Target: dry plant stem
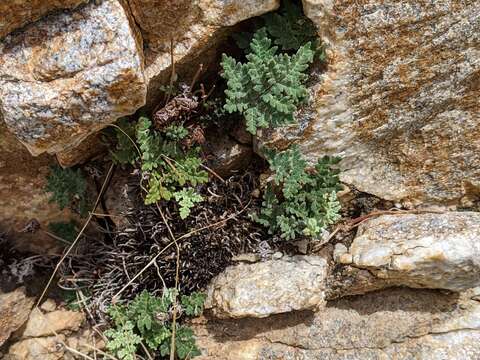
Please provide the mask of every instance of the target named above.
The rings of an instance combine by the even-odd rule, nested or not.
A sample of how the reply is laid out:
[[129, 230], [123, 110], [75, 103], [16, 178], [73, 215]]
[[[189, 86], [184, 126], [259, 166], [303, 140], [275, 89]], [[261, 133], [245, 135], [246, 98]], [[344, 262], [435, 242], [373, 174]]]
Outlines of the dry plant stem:
[[142, 348], [147, 356], [149, 360], [154, 360], [146, 347], [143, 343], [144, 342], [140, 342], [140, 344]]
[[121, 215], [108, 214], [95, 212], [92, 212], [92, 215], [99, 217], [110, 217], [125, 218], [125, 216]]
[[189, 88], [189, 92], [192, 93], [194, 86], [196, 82], [197, 81], [200, 74], [203, 70], [203, 64], [200, 64], [193, 78]]
[[142, 154], [140, 150], [133, 139], [120, 127], [114, 124], [107, 125], [115, 128], [122, 132], [132, 143], [141, 158]]
[[91, 360], [95, 360], [95, 359], [74, 349], [66, 345], [64, 345], [66, 350], [67, 350], [72, 353], [78, 356], [80, 356], [85, 359]]
[[82, 345], [92, 350], [95, 350], [100, 354], [104, 356], [109, 359], [114, 360], [118, 360], [117, 358], [99, 349], [92, 346], [87, 343], [86, 343]]
[[170, 51], [171, 65], [172, 69], [170, 78], [169, 87], [165, 97], [165, 105], [169, 102], [171, 94], [171, 92], [175, 78], [175, 62], [173, 48], [173, 46], [174, 42], [172, 37], [170, 40]]
[[178, 290], [179, 275], [180, 259], [180, 249], [178, 245], [177, 241], [163, 213], [162, 209], [160, 207], [157, 202], [156, 205], [172, 239], [172, 240], [176, 247], [176, 265], [175, 284], [175, 288], [173, 306], [172, 328], [172, 332], [170, 354], [170, 360], [174, 360], [175, 356], [175, 351], [176, 329], [177, 309], [176, 309]]
[[[152, 258], [134, 277], [113, 296], [112, 301], [114, 303], [118, 301], [119, 297], [123, 292], [127, 288], [144, 272], [151, 266], [155, 263], [159, 256], [165, 252], [169, 248], [175, 243], [173, 241], [167, 245]], [[227, 218], [200, 228], [191, 231], [183, 235], [176, 239], [178, 246], [178, 241], [182, 240], [189, 237], [194, 234], [207, 229], [223, 224], [239, 215], [245, 211], [248, 207], [252, 201], [249, 201], [240, 211], [233, 215]]]
[[46, 230], [40, 229], [42, 232], [56, 240], [57, 240], [68, 245], [70, 245], [70, 242]]
[[96, 209], [100, 202], [101, 197], [102, 197], [111, 176], [114, 166], [113, 162], [109, 169], [93, 207], [92, 212], [90, 212], [88, 217], [80, 231], [65, 253], [64, 253], [59, 261], [56, 266], [49, 280], [37, 302], [37, 308], [43, 299], [60, 267], [60, 266], [67, 257], [78, 242], [89, 223], [93, 217], [93, 213]]
[[205, 165], [203, 164], [200, 165], [200, 166], [209, 172], [217, 178], [224, 183], [225, 183], [225, 180], [219, 175], [214, 171]]

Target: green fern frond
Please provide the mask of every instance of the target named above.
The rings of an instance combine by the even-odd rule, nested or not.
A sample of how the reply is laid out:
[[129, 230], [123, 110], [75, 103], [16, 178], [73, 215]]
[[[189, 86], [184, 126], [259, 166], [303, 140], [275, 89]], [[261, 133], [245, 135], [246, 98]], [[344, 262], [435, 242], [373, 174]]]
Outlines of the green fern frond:
[[[138, 295], [128, 305], [115, 305], [110, 307], [107, 312], [112, 319], [113, 327], [104, 332], [108, 340], [106, 346], [109, 351], [120, 359], [130, 360], [135, 358], [139, 349], [138, 345], [142, 342], [153, 352], [158, 351], [161, 357], [170, 354], [170, 349], [173, 325], [171, 321], [171, 315], [177, 292], [175, 289], [165, 289], [161, 297], [154, 296], [145, 290]], [[179, 359], [192, 358], [201, 354], [196, 345], [193, 331], [189, 327], [176, 324], [175, 352]], [[203, 303], [206, 296], [200, 293], [194, 293], [189, 296], [181, 296], [181, 302], [187, 316], [199, 316], [203, 309]]]
[[296, 145], [287, 150], [276, 154], [267, 151], [267, 159], [274, 174], [274, 183], [281, 188], [282, 196], [277, 196], [272, 187], [268, 186], [263, 198], [262, 207], [259, 214], [253, 215], [253, 219], [268, 228], [270, 234], [279, 233], [281, 237], [289, 240], [294, 239], [299, 235], [314, 237], [320, 235], [325, 228], [339, 219], [340, 204], [336, 196], [336, 191], [340, 190], [338, 170], [333, 167], [339, 162], [338, 158], [325, 157], [319, 160], [315, 167], [315, 171], [307, 172], [307, 164]]
[[115, 145], [115, 149], [110, 151], [114, 163], [122, 165], [126, 165], [128, 164], [133, 165], [138, 159], [138, 154], [134, 143], [132, 142], [135, 137], [135, 124], [129, 121], [125, 118], [120, 118], [116, 125], [121, 129], [114, 128], [115, 134], [117, 141]]
[[180, 208], [179, 212], [181, 219], [187, 218], [190, 214], [191, 209], [195, 206], [196, 203], [203, 201], [203, 199], [201, 195], [197, 193], [191, 188], [183, 188], [183, 189], [174, 193], [174, 197], [178, 204], [179, 204]]
[[145, 199], [145, 205], [153, 204], [159, 201], [175, 199], [179, 203], [180, 209], [180, 215], [183, 220], [188, 216], [192, 207], [201, 200], [201, 196], [190, 189], [180, 189], [186, 186], [197, 186], [208, 181], [208, 174], [205, 170], [201, 169], [202, 161], [199, 155], [200, 149], [195, 147], [185, 151], [178, 142], [187, 136], [187, 131], [182, 125], [170, 125], [166, 130], [165, 134], [160, 133], [153, 130], [151, 121], [145, 117], [141, 117], [138, 122], [136, 132], [136, 138], [141, 154], [141, 169], [147, 181], [147, 193]]
[[231, 113], [238, 112], [245, 116], [247, 126], [247, 130], [254, 135], [258, 128], [277, 127], [294, 122], [294, 114], [298, 105], [306, 99], [308, 93], [304, 84], [308, 77], [304, 72], [313, 60], [313, 53], [308, 43], [299, 48], [296, 54], [292, 55], [284, 54], [276, 54], [278, 47], [272, 45], [272, 40], [268, 37], [266, 28], [262, 28], [255, 33], [250, 44], [250, 53], [246, 56], [247, 62], [243, 64], [224, 54], [222, 61], [223, 71], [221, 75], [227, 82], [225, 110]]
[[274, 38], [274, 43], [282, 48], [282, 50], [296, 50], [308, 42], [315, 43], [317, 36], [316, 28], [312, 21], [303, 14], [300, 6], [294, 3], [290, 0], [283, 0], [281, 8], [279, 12], [263, 15], [268, 33]]
[[74, 170], [70, 168], [64, 169], [57, 165], [50, 167], [51, 171], [47, 179], [46, 191], [51, 193], [50, 202], [56, 202], [61, 209], [68, 207], [78, 211], [83, 217], [87, 212], [87, 183], [80, 169]]

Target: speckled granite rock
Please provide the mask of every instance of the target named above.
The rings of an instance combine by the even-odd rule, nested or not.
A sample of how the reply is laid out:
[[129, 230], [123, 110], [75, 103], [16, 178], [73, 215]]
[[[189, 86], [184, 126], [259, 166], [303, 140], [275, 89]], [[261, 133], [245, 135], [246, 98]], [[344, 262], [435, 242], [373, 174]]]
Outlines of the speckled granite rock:
[[245, 263], [229, 267], [222, 273], [213, 279], [208, 289], [208, 294], [205, 307], [211, 310], [214, 315], [221, 318], [264, 317], [275, 314], [297, 310], [312, 309], [324, 304], [324, 281], [326, 277], [328, 268], [327, 263], [323, 258], [314, 256], [296, 256], [250, 264]]
[[0, 293], [0, 346], [2, 346], [12, 333], [22, 326], [27, 320], [31, 309], [34, 303], [34, 299], [26, 296], [24, 288], [19, 288], [14, 291], [7, 293]]
[[388, 200], [402, 201], [410, 205], [421, 203], [438, 203], [449, 204], [478, 197], [480, 186], [480, 127], [479, 108], [480, 88], [478, 84], [480, 65], [480, 4], [477, 0], [451, 1], [408, 0], [401, 1], [302, 0], [306, 14], [317, 23], [322, 38], [328, 45], [328, 68], [316, 86], [312, 87], [312, 108], [300, 117], [300, 126], [268, 134], [267, 140], [283, 147], [287, 139], [298, 142], [304, 154], [312, 161], [326, 154], [343, 156], [341, 180], [361, 190]]
[[118, 0], [103, 0], [99, 6], [93, 2], [73, 12], [49, 16], [6, 38], [0, 45], [0, 109], [9, 128], [26, 146], [32, 154], [37, 155], [45, 152], [54, 153], [74, 147], [87, 137], [121, 116], [135, 112], [145, 102], [146, 86], [143, 72], [142, 46], [141, 41], [130, 25], [130, 19]]
[[83, 3], [85, 3], [89, 0], [2, 0], [0, 3], [0, 39], [14, 30], [39, 19], [46, 14], [57, 10], [70, 9], [74, 8]]
[[128, 0], [131, 9], [135, 19], [141, 30], [146, 43], [145, 53], [146, 63], [145, 75], [149, 84], [148, 89], [148, 104], [154, 106], [160, 92], [160, 86], [167, 84], [171, 73], [171, 61], [170, 48], [172, 39], [174, 46], [173, 50], [176, 72], [181, 76], [180, 80], [185, 81], [194, 75], [200, 63], [207, 67], [216, 59], [217, 47], [226, 33], [226, 28], [247, 19], [275, 10], [280, 4], [280, 0], [179, 0], [166, 2], [162, 0]]
[[197, 336], [197, 342], [203, 353], [199, 360], [283, 360], [287, 359], [296, 360], [410, 360], [414, 359], [431, 360], [475, 360], [480, 358], [480, 303], [469, 299], [468, 296], [442, 293], [438, 291], [417, 289], [397, 288], [331, 302], [315, 314], [308, 312], [296, 312], [272, 316], [264, 319], [218, 320], [212, 319], [195, 324], [194, 329]]
[[470, 212], [448, 212], [443, 214], [428, 214], [384, 215], [370, 220], [361, 225], [349, 251], [353, 258], [352, 266], [368, 270], [370, 274], [374, 275], [387, 285], [400, 285], [423, 288], [438, 288], [459, 291], [480, 286], [480, 213]]

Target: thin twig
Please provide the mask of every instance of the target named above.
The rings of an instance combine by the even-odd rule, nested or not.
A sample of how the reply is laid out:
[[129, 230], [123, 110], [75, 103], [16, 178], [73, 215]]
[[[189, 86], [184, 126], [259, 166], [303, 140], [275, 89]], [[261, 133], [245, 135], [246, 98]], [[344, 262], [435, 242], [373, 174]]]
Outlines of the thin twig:
[[83, 344], [82, 345], [91, 349], [91, 350], [95, 350], [95, 349], [102, 355], [112, 360], [118, 360], [117, 358], [99, 349], [94, 347], [87, 343]]
[[146, 347], [143, 343], [144, 342], [140, 341], [140, 344], [142, 348], [147, 356], [149, 360], [154, 360]]
[[175, 356], [176, 325], [177, 313], [176, 305], [177, 301], [179, 277], [180, 257], [180, 249], [178, 245], [177, 241], [163, 213], [162, 209], [160, 207], [157, 202], [156, 205], [172, 239], [172, 240], [176, 247], [176, 267], [175, 284], [175, 288], [173, 304], [172, 330], [171, 344], [170, 353], [170, 360], [174, 360]]
[[224, 183], [225, 183], [225, 180], [219, 175], [214, 171], [205, 165], [203, 164], [200, 165], [200, 166], [211, 173], [212, 174], [217, 178]]
[[113, 162], [110, 167], [103, 183], [100, 191], [94, 204], [93, 208], [83, 226], [78, 234], [67, 250], [62, 256], [55, 268], [49, 280], [37, 302], [37, 307], [39, 306], [52, 282], [60, 267], [60, 266], [67, 257], [72, 250], [76, 245], [89, 223], [93, 217], [92, 212], [94, 212], [99, 204], [110, 178], [114, 167]]
[[122, 132], [132, 143], [141, 158], [142, 154], [140, 150], [133, 139], [125, 132], [122, 128], [115, 124], [109, 124], [107, 125], [115, 128]]
[[200, 74], [203, 70], [203, 64], [200, 64], [193, 78], [189, 88], [189, 92], [192, 93], [194, 86], [196, 82], [197, 81]]
[[67, 245], [69, 245], [72, 243], [46, 230], [42, 229], [40, 229], [42, 232], [56, 240], [57, 240]]
[[170, 48], [171, 68], [171, 73], [169, 85], [169, 89], [167, 91], [165, 98], [165, 105], [169, 102], [171, 94], [175, 76], [175, 63], [173, 47], [174, 42], [172, 37], [170, 40]]
[[78, 351], [73, 348], [70, 347], [65, 344], [63, 344], [64, 348], [70, 352], [78, 356], [80, 356], [84, 358], [85, 359], [91, 360], [95, 360], [95, 359], [89, 356]]

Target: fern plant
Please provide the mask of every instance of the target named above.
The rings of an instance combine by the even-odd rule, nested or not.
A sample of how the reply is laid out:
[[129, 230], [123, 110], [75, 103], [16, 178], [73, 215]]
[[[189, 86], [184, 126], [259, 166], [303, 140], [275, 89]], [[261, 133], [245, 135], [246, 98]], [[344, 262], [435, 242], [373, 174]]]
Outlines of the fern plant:
[[47, 179], [46, 191], [51, 193], [50, 202], [56, 202], [61, 209], [68, 207], [79, 212], [83, 217], [87, 212], [87, 183], [80, 169], [74, 170], [70, 168], [64, 169], [57, 165], [51, 167], [51, 171]]
[[254, 135], [258, 128], [277, 127], [293, 122], [297, 106], [307, 98], [307, 90], [304, 84], [308, 77], [305, 72], [312, 61], [314, 54], [309, 43], [302, 45], [295, 54], [291, 55], [285, 53], [277, 54], [278, 46], [272, 46], [272, 40], [268, 37], [266, 28], [262, 28], [255, 33], [250, 44], [251, 52], [246, 56], [247, 62], [243, 64], [224, 54], [222, 61], [223, 72], [221, 76], [227, 80], [226, 101], [224, 107], [229, 113], [238, 112], [245, 116], [247, 126], [247, 130]]
[[135, 137], [135, 132], [136, 130], [135, 123], [129, 121], [125, 118], [121, 118], [117, 123], [118, 128], [115, 128], [116, 143], [114, 149], [110, 151], [111, 156], [114, 163], [122, 165], [134, 165], [137, 160], [139, 155], [135, 148], [135, 144], [131, 142]]
[[202, 197], [191, 188], [185, 190], [184, 187], [189, 186], [194, 187], [200, 184], [208, 181], [208, 175], [205, 171], [201, 169], [201, 160], [199, 156], [199, 148], [195, 147], [184, 151], [178, 141], [184, 138], [185, 132], [178, 128], [174, 130], [170, 128], [167, 129], [170, 140], [151, 129], [151, 121], [147, 118], [143, 117], [139, 119], [137, 130], [137, 141], [142, 154], [141, 159], [142, 163], [141, 168], [148, 179], [148, 193], [145, 199], [145, 204], [151, 204], [163, 199], [165, 200], [176, 199], [180, 207], [180, 213], [182, 218], [186, 218], [194, 204], [201, 201]]
[[[206, 171], [201, 169], [202, 161], [199, 155], [200, 150], [197, 146], [186, 149], [181, 145], [181, 141], [188, 135], [188, 131], [180, 124], [173, 124], [167, 127], [163, 132], [155, 131], [150, 120], [146, 117], [140, 117], [136, 125], [125, 123], [120, 123], [121, 130], [117, 130], [117, 145], [112, 154], [114, 161], [121, 164], [134, 164], [140, 161], [140, 166], [146, 185], [147, 193], [145, 197], [145, 204], [153, 204], [162, 200], [175, 200], [179, 206], [180, 215], [183, 220], [188, 216], [193, 206], [202, 201], [202, 196], [195, 191], [196, 186], [208, 181], [208, 175]], [[133, 142], [133, 138], [138, 146], [139, 154]]]
[[318, 39], [315, 24], [303, 14], [300, 6], [292, 1], [290, 0], [284, 0], [280, 9], [278, 12], [270, 13], [263, 16], [268, 34], [274, 39], [274, 44], [279, 46], [281, 50], [288, 51], [293, 50], [297, 50], [306, 43], [310, 43], [314, 51], [317, 47]]
[[[339, 158], [324, 157], [317, 162], [314, 171], [308, 172], [306, 162], [302, 157], [298, 145], [291, 148], [281, 153], [266, 152], [267, 159], [274, 174], [273, 180], [274, 184], [269, 184], [265, 192], [260, 213], [252, 215], [255, 220], [268, 228], [270, 234], [279, 233], [281, 237], [289, 240], [294, 239], [299, 235], [314, 237], [319, 235], [327, 226], [338, 220], [339, 216], [340, 205], [335, 194], [340, 188], [338, 171], [332, 167], [339, 162]], [[281, 195], [276, 194], [278, 188]]]
[[[120, 359], [125, 360], [135, 359], [135, 355], [139, 352], [139, 345], [142, 341], [150, 351], [158, 352], [163, 357], [170, 354], [171, 337], [173, 332], [171, 319], [176, 293], [175, 289], [166, 289], [161, 297], [155, 297], [145, 290], [127, 305], [114, 305], [108, 309], [108, 313], [112, 320], [113, 327], [104, 333], [108, 339], [107, 349]], [[176, 324], [175, 352], [180, 359], [192, 358], [201, 354], [195, 343], [193, 331], [188, 327]], [[199, 293], [194, 293], [189, 296], [181, 296], [181, 304], [177, 304], [177, 309], [189, 316], [199, 316], [203, 310], [203, 303], [206, 295]]]

